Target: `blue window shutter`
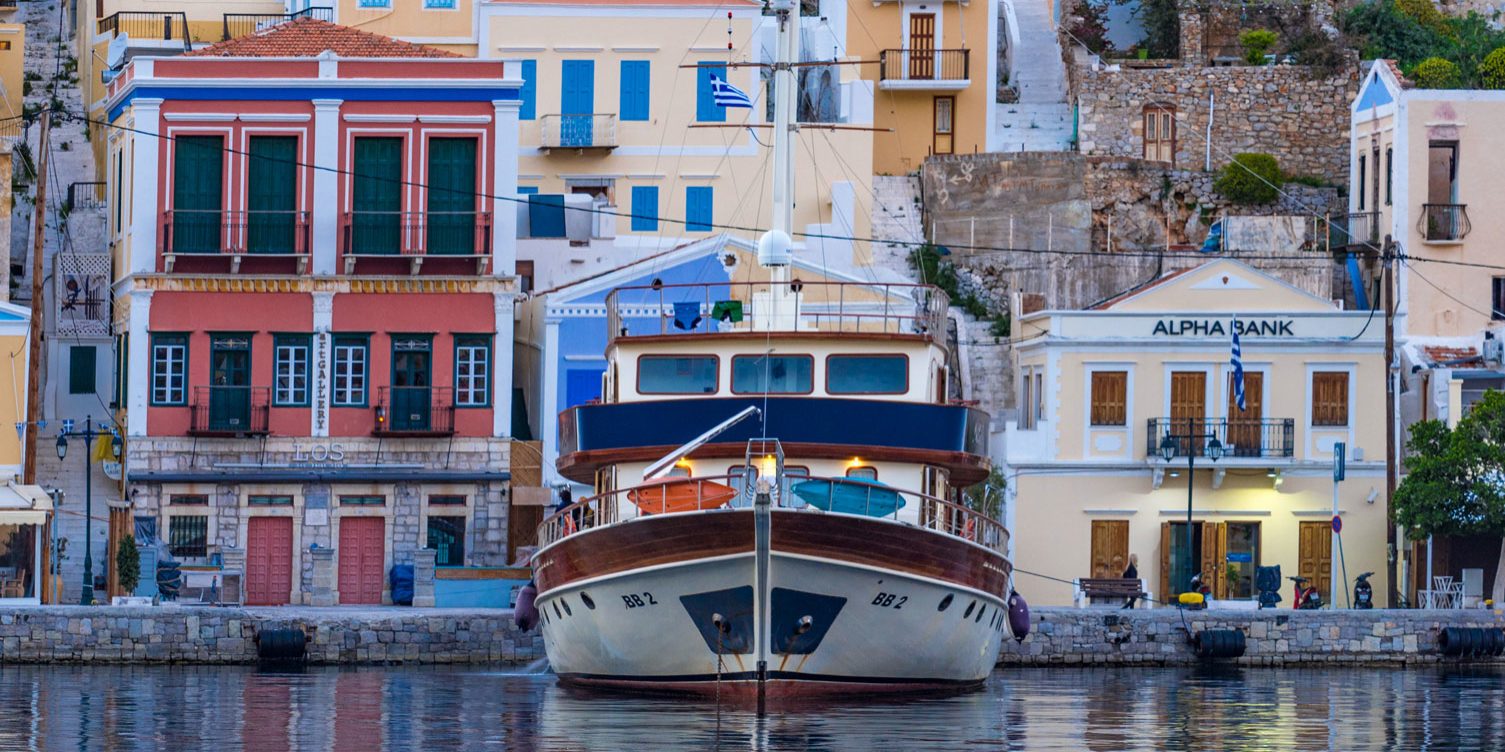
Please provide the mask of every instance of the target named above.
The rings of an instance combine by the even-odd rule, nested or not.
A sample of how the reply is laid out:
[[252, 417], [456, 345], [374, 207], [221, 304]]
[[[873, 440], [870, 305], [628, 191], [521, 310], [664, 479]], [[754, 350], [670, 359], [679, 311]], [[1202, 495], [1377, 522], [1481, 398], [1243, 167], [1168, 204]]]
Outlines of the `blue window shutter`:
[[624, 60], [621, 64], [621, 98], [619, 119], [623, 121], [649, 121], [650, 61]]
[[524, 83], [520, 91], [521, 103], [519, 118], [523, 120], [532, 120], [536, 118], [536, 76], [537, 60], [522, 60], [522, 68]]
[[540, 191], [539, 187], [535, 186], [518, 186], [517, 191], [518, 195], [534, 195], [539, 193]]
[[530, 236], [536, 238], [551, 237], [566, 238], [566, 228], [564, 212], [564, 196], [559, 194], [530, 195], [529, 202], [529, 216]]
[[709, 186], [692, 186], [686, 188], [686, 230], [693, 232], [706, 232], [712, 229], [713, 188]]
[[631, 231], [658, 231], [658, 186], [634, 186], [631, 190], [631, 212], [633, 216], [631, 222]]
[[725, 122], [725, 109], [715, 104], [710, 85], [710, 79], [713, 75], [725, 82], [727, 73], [725, 66], [717, 61], [699, 61], [699, 66], [709, 66], [697, 68], [697, 121], [706, 122]]

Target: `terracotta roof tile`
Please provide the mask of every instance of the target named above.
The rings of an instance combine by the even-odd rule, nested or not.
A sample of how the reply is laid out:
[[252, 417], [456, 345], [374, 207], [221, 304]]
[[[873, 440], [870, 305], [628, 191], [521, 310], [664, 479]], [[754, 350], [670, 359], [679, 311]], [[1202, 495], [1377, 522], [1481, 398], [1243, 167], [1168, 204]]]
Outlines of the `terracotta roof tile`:
[[1426, 355], [1434, 364], [1438, 364], [1450, 362], [1471, 360], [1479, 357], [1479, 351], [1474, 347], [1423, 346], [1423, 350]]
[[308, 17], [301, 17], [248, 35], [225, 41], [187, 53], [184, 57], [268, 57], [281, 58], [314, 57], [328, 50], [343, 58], [458, 58], [463, 56], [450, 52], [414, 44]]

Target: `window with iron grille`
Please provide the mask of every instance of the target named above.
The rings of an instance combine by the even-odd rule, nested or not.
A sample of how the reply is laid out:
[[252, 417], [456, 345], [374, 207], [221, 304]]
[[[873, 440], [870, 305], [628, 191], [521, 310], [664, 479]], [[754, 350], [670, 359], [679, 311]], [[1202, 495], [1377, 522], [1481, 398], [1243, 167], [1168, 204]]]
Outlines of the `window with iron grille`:
[[368, 360], [368, 343], [364, 337], [336, 337], [334, 343], [334, 387], [332, 403], [336, 406], [349, 406], [364, 407], [366, 403]]
[[427, 531], [427, 547], [436, 550], [435, 562], [436, 566], [464, 566], [464, 543], [465, 517], [429, 517]]
[[309, 335], [276, 335], [274, 342], [274, 404], [281, 406], [305, 406], [309, 404], [309, 379], [311, 344]]
[[156, 405], [181, 405], [186, 403], [187, 336], [180, 334], [153, 334], [152, 347], [152, 383], [151, 404]]
[[201, 558], [207, 556], [208, 537], [207, 533], [208, 516], [172, 516], [169, 522], [169, 551], [172, 556], [185, 558], [196, 557]]
[[475, 407], [484, 407], [489, 405], [490, 379], [490, 337], [474, 336], [457, 337], [455, 355], [455, 402], [456, 406]]

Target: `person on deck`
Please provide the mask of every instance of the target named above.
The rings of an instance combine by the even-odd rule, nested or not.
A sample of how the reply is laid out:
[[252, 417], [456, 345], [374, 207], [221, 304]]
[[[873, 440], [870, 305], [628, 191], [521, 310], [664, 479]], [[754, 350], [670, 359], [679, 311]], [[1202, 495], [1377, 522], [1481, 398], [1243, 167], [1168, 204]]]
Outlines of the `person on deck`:
[[[1130, 553], [1128, 561], [1128, 565], [1122, 574], [1122, 578], [1138, 581], [1139, 577], [1137, 566], [1137, 554]], [[1127, 609], [1134, 609], [1137, 599], [1137, 597], [1129, 597], [1126, 601], [1122, 608]]]

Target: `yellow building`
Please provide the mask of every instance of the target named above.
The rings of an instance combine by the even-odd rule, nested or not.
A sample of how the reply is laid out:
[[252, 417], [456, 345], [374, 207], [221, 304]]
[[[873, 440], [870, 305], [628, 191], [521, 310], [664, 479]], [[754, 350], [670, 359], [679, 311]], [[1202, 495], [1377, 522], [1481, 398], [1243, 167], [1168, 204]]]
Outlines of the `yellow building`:
[[22, 102], [24, 91], [24, 79], [23, 74], [25, 46], [25, 24], [16, 23], [17, 7], [14, 3], [8, 5], [0, 1], [0, 98], [3, 98], [3, 112], [0, 112], [0, 118], [19, 117], [22, 113]]
[[0, 605], [38, 604], [45, 590], [48, 533], [47, 526], [51, 518], [52, 503], [47, 493], [37, 485], [21, 485], [24, 449], [21, 436], [27, 416], [26, 390], [28, 366], [30, 310], [10, 303], [0, 303], [0, 348], [10, 356], [5, 367], [15, 388], [0, 397], [0, 422], [16, 429], [0, 432]]
[[[1088, 310], [1018, 312], [1017, 375], [1019, 416], [1005, 423], [1005, 462], [1012, 492], [1006, 525], [1015, 532], [1013, 558], [1020, 569], [1067, 581], [1090, 577], [1120, 577], [1130, 553], [1138, 556], [1138, 571], [1155, 599], [1167, 600], [1184, 589], [1189, 481], [1192, 489], [1192, 561], [1219, 598], [1247, 602], [1255, 598], [1255, 566], [1280, 565], [1283, 575], [1314, 578], [1326, 601], [1334, 572], [1343, 592], [1362, 571], [1382, 575], [1386, 561], [1384, 484], [1383, 326], [1364, 311], [1346, 311], [1234, 260], [1220, 260], [1171, 274]], [[1346, 478], [1337, 489], [1348, 584], [1342, 584], [1343, 565], [1333, 563], [1330, 527], [1334, 504], [1333, 455], [1339, 441], [1347, 448]], [[1073, 585], [1025, 576], [1017, 584], [1035, 604], [1064, 605], [1074, 602]], [[1245, 398], [1243, 411], [1232, 396], [1231, 333], [1235, 318], [1240, 329]], [[1282, 607], [1292, 606], [1291, 582], [1282, 580]], [[1224, 454], [1215, 461], [1207, 450], [1215, 436]], [[1159, 451], [1168, 434], [1173, 437], [1169, 462]]]
[[997, 4], [978, 0], [966, 2], [855, 2], [847, 4], [846, 50], [851, 59], [877, 62], [862, 66], [862, 75], [872, 89], [875, 133], [873, 167], [878, 174], [902, 174], [919, 168], [928, 155], [993, 151], [988, 144], [994, 118], [997, 81]]

